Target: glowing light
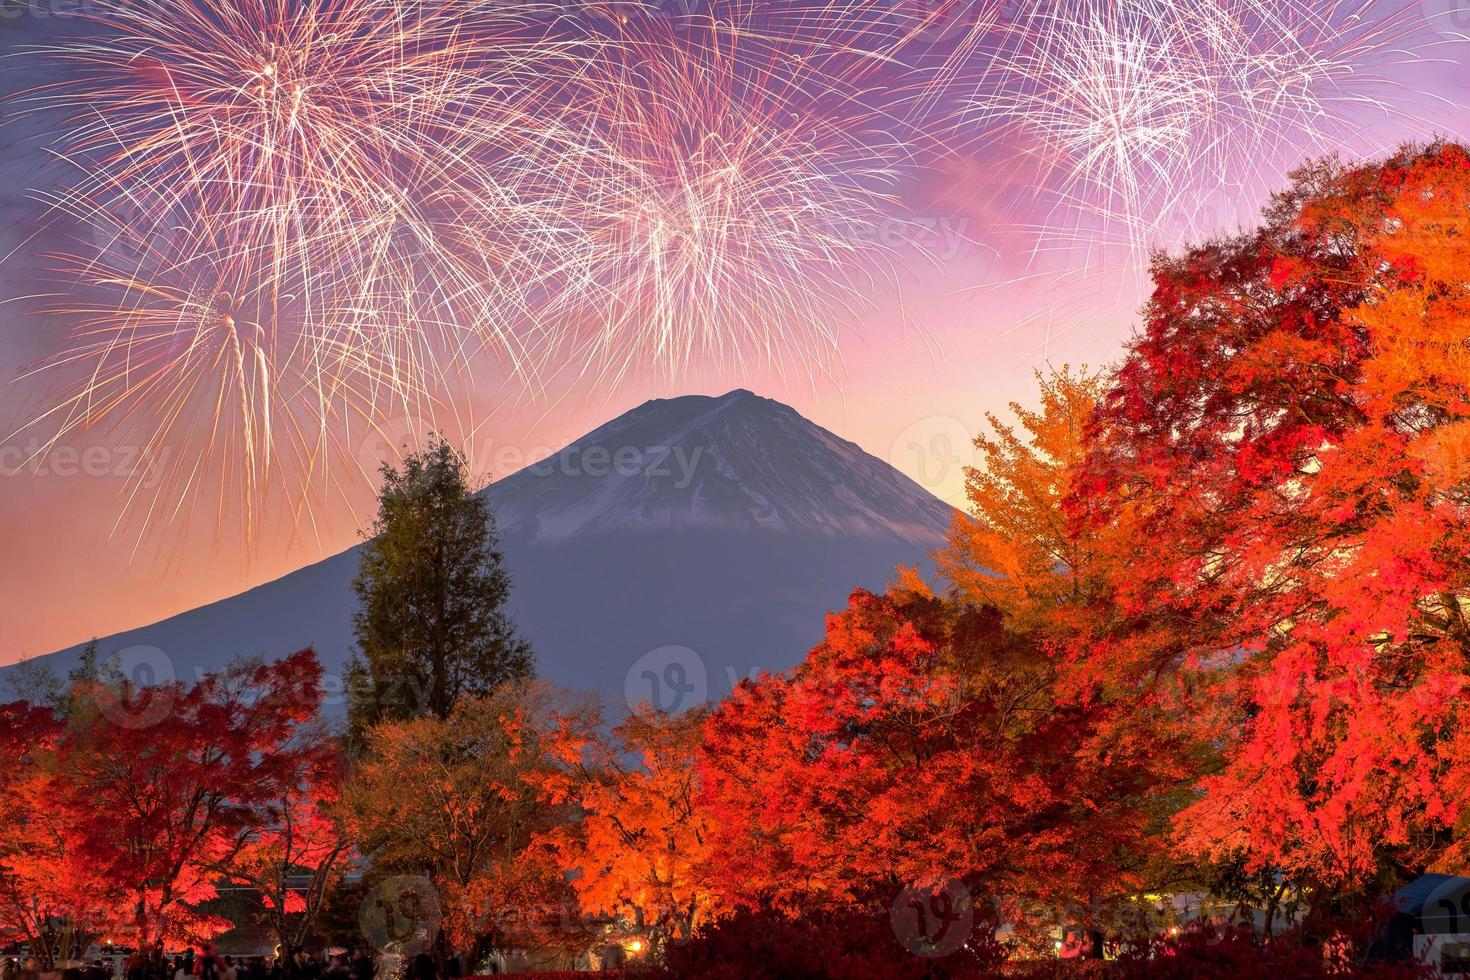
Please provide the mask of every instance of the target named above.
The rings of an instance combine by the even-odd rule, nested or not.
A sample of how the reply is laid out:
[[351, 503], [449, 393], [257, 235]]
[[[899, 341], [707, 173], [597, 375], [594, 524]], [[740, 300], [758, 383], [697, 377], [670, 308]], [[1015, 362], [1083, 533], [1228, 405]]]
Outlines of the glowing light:
[[1129, 249], [1140, 256], [1156, 245], [1166, 223], [1187, 235], [1219, 232], [1222, 218], [1206, 208], [1221, 189], [1270, 181], [1308, 156], [1349, 148], [1366, 124], [1401, 115], [1388, 96], [1393, 66], [1430, 57], [1434, 48], [1418, 4], [1356, 0], [1310, 3], [1299, 0], [1112, 0], [1042, 5], [1007, 22], [990, 64], [978, 75], [968, 112], [985, 142], [1014, 148], [1036, 159], [1035, 193], [1052, 208], [1049, 239], [1096, 241], [1121, 227]]
[[815, 0], [778, 4], [724, 0], [685, 16], [637, 3], [249, 0], [99, 0], [80, 11], [93, 37], [50, 50], [68, 76], [17, 101], [67, 115], [56, 146], [77, 176], [49, 198], [60, 223], [84, 229], [84, 240], [57, 256], [56, 312], [72, 336], [36, 369], [59, 379], [63, 390], [32, 424], [50, 424], [54, 441], [92, 426], [119, 425], [154, 452], [175, 448], [162, 485], [129, 487], [144, 524], [172, 521], [217, 487], [217, 528], [237, 519], [249, 537], [274, 492], [299, 524], [359, 461], [343, 440], [408, 416], [431, 425], [478, 357], [496, 357], [519, 390], [537, 393], [560, 371], [613, 383], [637, 371], [675, 378], [711, 365], [766, 368], [808, 380], [841, 373], [841, 340], [922, 235], [908, 235], [902, 197], [937, 155], [976, 152], [984, 177], [1005, 173], [1022, 196], [1034, 250], [1077, 254], [1066, 275], [1135, 273], [1164, 230], [1209, 235], [1226, 222], [1207, 202], [1308, 155], [1350, 145], [1364, 118], [1392, 114], [1391, 68], [1429, 56], [1432, 39], [1415, 0], [1084, 0], [1015, 6], [987, 0]]
[[616, 376], [643, 365], [674, 377], [699, 363], [759, 364], [808, 375], [832, 369], [841, 328], [854, 319], [858, 280], [884, 275], [886, 251], [870, 230], [881, 226], [902, 153], [871, 108], [839, 83], [741, 22], [698, 17], [676, 22], [662, 15], [641, 15], [624, 21], [617, 41], [629, 56], [590, 65], [578, 82], [594, 111], [563, 119], [537, 145], [542, 161], [522, 168], [516, 198], [541, 202], [549, 227], [544, 237], [545, 277], [538, 322], [554, 325], [554, 348], [594, 373]]

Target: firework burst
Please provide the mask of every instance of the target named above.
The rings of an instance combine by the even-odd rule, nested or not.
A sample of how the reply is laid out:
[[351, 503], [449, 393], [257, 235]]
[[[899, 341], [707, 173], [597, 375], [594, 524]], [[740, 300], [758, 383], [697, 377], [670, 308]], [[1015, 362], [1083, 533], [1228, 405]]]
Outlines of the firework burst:
[[1291, 0], [1119, 0], [1044, 5], [1011, 22], [978, 76], [968, 114], [982, 142], [1032, 155], [1037, 161], [1034, 191], [1051, 209], [1053, 238], [1117, 239], [1121, 229], [1129, 255], [1138, 257], [1159, 244], [1166, 227], [1176, 235], [1218, 232], [1212, 203], [1223, 189], [1267, 185], [1301, 158], [1353, 148], [1368, 123], [1401, 114], [1389, 98], [1395, 65], [1427, 59], [1441, 39], [1429, 34], [1417, 4], [1389, 4], [1360, 0], [1315, 5]]
[[334, 485], [346, 434], [406, 416], [431, 423], [442, 391], [465, 383], [477, 357], [497, 356], [520, 387], [536, 393], [560, 370], [605, 381], [648, 370], [670, 378], [713, 363], [817, 378], [840, 368], [840, 339], [916, 241], [901, 199], [926, 166], [965, 159], [989, 189], [987, 219], [1036, 244], [1023, 277], [1036, 282], [1051, 250], [1073, 280], [1103, 273], [1129, 283], [1163, 234], [1211, 234], [1227, 221], [1215, 202], [1251, 197], [1305, 155], [1355, 146], [1365, 119], [1398, 111], [1387, 97], [1396, 65], [1428, 57], [1435, 38], [1410, 0], [1055, 0], [1028, 6], [996, 0], [714, 0], [708, 5], [470, 0], [97, 0], [85, 9], [91, 40], [47, 50], [69, 76], [16, 101], [66, 117], [54, 148], [74, 176], [46, 199], [83, 241], [60, 256], [59, 312], [74, 340], [38, 368], [73, 383], [42, 418], [58, 437], [108, 423], [133, 428], [149, 448], [203, 442], [142, 507], [166, 519], [208, 481], [222, 485], [220, 513], [240, 511], [248, 532], [275, 491], [309, 519], [312, 499]]
[[247, 534], [256, 527], [264, 501], [280, 493], [290, 515], [309, 519], [311, 494], [331, 487], [343, 433], [353, 425], [372, 425], [384, 405], [384, 390], [422, 407], [429, 397], [361, 344], [310, 339], [299, 328], [303, 297], [277, 279], [270, 263], [230, 236], [231, 223], [217, 223], [202, 212], [176, 231], [188, 247], [160, 247], [157, 236], [133, 237], [133, 226], [119, 223], [111, 243], [94, 254], [60, 256], [75, 272], [69, 291], [53, 310], [72, 324], [72, 346], [37, 369], [60, 373], [75, 384], [73, 391], [37, 422], [50, 424], [56, 440], [105, 422], [125, 434], [143, 458], [157, 461], [163, 472], [136, 473], [129, 486], [130, 503], [141, 512], [144, 524], [175, 521], [207, 497], [204, 487], [218, 486], [216, 528], [237, 522]]
[[304, 330], [379, 338], [385, 330], [425, 332], [422, 346], [450, 352], [466, 349], [455, 332], [466, 325], [523, 364], [506, 320], [485, 315], [502, 284], [484, 273], [505, 266], [505, 257], [465, 253], [466, 242], [488, 241], [461, 229], [503, 221], [496, 198], [460, 181], [489, 152], [537, 134], [524, 123], [538, 102], [555, 96], [554, 80], [583, 43], [549, 38], [554, 9], [535, 2], [462, 6], [418, 0], [166, 0], [146, 5], [103, 2], [85, 15], [102, 29], [96, 40], [47, 52], [73, 67], [67, 83], [31, 94], [36, 105], [78, 104], [59, 150], [83, 175], [67, 189], [63, 210], [125, 215], [136, 237], [170, 237], [177, 214], [201, 200], [253, 262], [268, 265], [273, 279], [299, 282], [310, 305]]
[[557, 326], [556, 343], [596, 373], [620, 374], [641, 363], [673, 377], [697, 363], [755, 364], [812, 375], [832, 368], [840, 329], [855, 313], [854, 276], [881, 275], [885, 251], [874, 232], [888, 213], [903, 154], [880, 112], [812, 66], [807, 56], [772, 43], [770, 35], [728, 19], [620, 18], [619, 60], [603, 63], [580, 78], [589, 98], [555, 124], [556, 138], [541, 145], [553, 157], [546, 165], [524, 167], [537, 186], [517, 196], [548, 203], [546, 299], [537, 319]]
[[[61, 255], [58, 272], [84, 302], [56, 304], [77, 342], [41, 366], [59, 373], [83, 367], [77, 389], [43, 418], [62, 421], [57, 435], [115, 420], [135, 428], [151, 420], [150, 448], [204, 430], [208, 457], [231, 460], [217, 468], [222, 500], [240, 501], [248, 536], [270, 485], [323, 472], [326, 446], [350, 417], [367, 426], [413, 407], [424, 418], [427, 391], [451, 381], [484, 346], [522, 371], [528, 362], [511, 326], [519, 271], [505, 233], [507, 198], [489, 193], [484, 160], [506, 155], [538, 131], [524, 123], [539, 101], [556, 96], [554, 65], [587, 48], [581, 40], [550, 39], [552, 8], [530, 2], [466, 7], [415, 0], [164, 0], [148, 5], [103, 1], [83, 14], [96, 27], [91, 40], [43, 52], [69, 67], [67, 82], [28, 92], [23, 102], [38, 110], [63, 108], [68, 123], [57, 139], [57, 154], [75, 167], [76, 179], [47, 197], [57, 218], [84, 232], [84, 245]], [[168, 492], [190, 500], [203, 472], [176, 472]], [[279, 466], [289, 441], [296, 466]], [[307, 493], [303, 481], [293, 502], [298, 510]]]

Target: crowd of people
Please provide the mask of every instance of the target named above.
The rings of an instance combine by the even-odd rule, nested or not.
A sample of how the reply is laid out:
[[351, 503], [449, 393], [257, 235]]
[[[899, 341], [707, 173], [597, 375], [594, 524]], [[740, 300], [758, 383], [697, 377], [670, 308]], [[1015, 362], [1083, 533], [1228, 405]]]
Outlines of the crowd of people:
[[148, 949], [134, 951], [123, 957], [98, 957], [89, 962], [69, 961], [60, 969], [45, 972], [34, 958], [0, 957], [0, 980], [373, 980], [376, 967], [373, 956], [365, 950], [307, 952], [300, 948], [270, 956], [239, 957], [219, 954], [211, 945], [198, 950], [190, 948], [176, 954], [166, 954], [160, 943]]

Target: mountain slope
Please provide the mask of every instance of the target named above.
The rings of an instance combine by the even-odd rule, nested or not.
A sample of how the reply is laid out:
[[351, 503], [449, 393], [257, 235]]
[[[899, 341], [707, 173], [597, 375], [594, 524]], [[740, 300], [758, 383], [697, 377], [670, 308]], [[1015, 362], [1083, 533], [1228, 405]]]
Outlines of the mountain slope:
[[[512, 614], [535, 647], [539, 672], [563, 684], [604, 691], [614, 699], [684, 701], [723, 696], [738, 679], [759, 669], [787, 669], [821, 636], [825, 611], [840, 607], [853, 587], [881, 588], [898, 563], [916, 563], [941, 540], [954, 511], [893, 468], [776, 402], [739, 390], [718, 397], [692, 396], [647, 402], [598, 428], [549, 458], [488, 487], [513, 583]], [[242, 594], [100, 641], [103, 655], [132, 648], [123, 661], [156, 664], [184, 679], [221, 666], [237, 655], [279, 656], [313, 644], [335, 681], [350, 651], [356, 547]], [[59, 673], [71, 666], [79, 647], [49, 656]]]
[[524, 536], [538, 542], [564, 541], [581, 536], [625, 530], [712, 528], [846, 535], [903, 542], [931, 539], [948, 524], [950, 508], [899, 472], [804, 418], [786, 405], [738, 389], [721, 397], [692, 396], [647, 402], [599, 428], [548, 459], [506, 478], [492, 489], [502, 532], [508, 537]]

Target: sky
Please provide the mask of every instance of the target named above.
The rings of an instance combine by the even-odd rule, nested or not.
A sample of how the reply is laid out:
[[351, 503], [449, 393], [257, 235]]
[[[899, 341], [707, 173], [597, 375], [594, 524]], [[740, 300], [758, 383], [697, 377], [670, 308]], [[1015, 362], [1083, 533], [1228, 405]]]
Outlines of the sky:
[[1351, 159], [1470, 129], [1470, 0], [1315, 3], [1263, 0], [995, 3], [978, 0], [849, 0], [747, 9], [737, 2], [497, 7], [529, 14], [511, 24], [468, 16], [452, 2], [364, 1], [398, 32], [340, 22], [313, 0], [158, 0], [146, 7], [100, 0], [12, 0], [0, 19], [0, 465], [0, 664], [143, 624], [241, 591], [353, 545], [372, 516], [375, 466], [436, 429], [463, 447], [481, 480], [503, 477], [647, 399], [744, 387], [785, 402], [960, 506], [974, 432], [1035, 392], [1034, 372], [1065, 363], [1103, 366], [1120, 356], [1147, 295], [1147, 255], [1246, 227], [1295, 165], [1333, 151]]

